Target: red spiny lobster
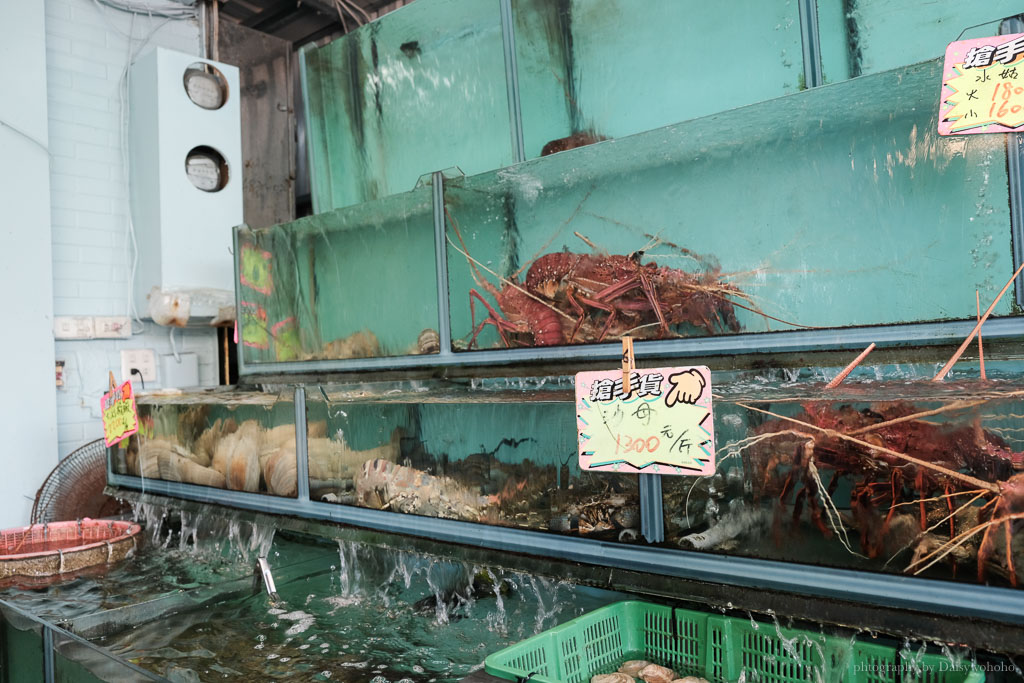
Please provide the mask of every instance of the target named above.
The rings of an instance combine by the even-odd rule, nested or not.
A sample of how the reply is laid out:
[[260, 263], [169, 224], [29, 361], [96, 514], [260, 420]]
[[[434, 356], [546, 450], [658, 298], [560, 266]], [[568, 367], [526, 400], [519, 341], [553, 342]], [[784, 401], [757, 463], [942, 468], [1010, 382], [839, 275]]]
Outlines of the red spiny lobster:
[[[469, 262], [474, 281], [494, 298], [501, 312], [496, 311], [477, 289], [469, 289], [471, 317], [473, 328], [468, 348], [472, 349], [482, 329], [488, 324], [494, 325], [503, 343], [508, 347], [515, 341], [524, 345], [551, 346], [563, 344], [564, 339], [560, 317], [566, 315], [519, 283], [514, 274], [510, 279], [502, 277], [503, 285], [500, 289], [484, 278], [471, 257], [454, 218], [446, 209], [446, 214], [453, 227], [464, 254]], [[476, 325], [474, 299], [479, 301], [488, 311], [489, 316]]]
[[[711, 334], [727, 329], [735, 332], [740, 330], [729, 295], [742, 298], [742, 293], [735, 286], [717, 281], [718, 271], [696, 274], [651, 263], [641, 263], [642, 251], [627, 255], [592, 255], [563, 252], [543, 255], [532, 264], [525, 278], [526, 287], [555, 302], [566, 301], [578, 317], [575, 326], [568, 335], [568, 341], [572, 343], [587, 317], [585, 307], [604, 312], [607, 318], [596, 341], [602, 341], [611, 331], [621, 334], [631, 329], [656, 326], [660, 337], [668, 336], [672, 325], [688, 323], [701, 328]], [[622, 316], [624, 325], [615, 326]]]
[[[993, 527], [1004, 526], [1006, 545], [1006, 565], [1012, 585], [1017, 584], [1010, 545], [1014, 523], [1024, 517], [1024, 472], [1024, 454], [1012, 451], [1001, 437], [982, 428], [977, 420], [970, 426], [928, 422], [921, 418], [978, 404], [961, 402], [931, 411], [920, 412], [907, 402], [877, 404], [860, 411], [845, 405], [836, 410], [822, 404], [810, 404], [794, 419], [768, 413], [779, 419], [762, 424], [751, 439], [755, 461], [760, 461], [755, 477], [764, 484], [763, 491], [776, 490], [782, 503], [800, 483], [804, 484], [794, 499], [793, 521], [799, 521], [806, 498], [813, 523], [828, 537], [832, 536], [836, 520], [830, 519], [831, 528], [823, 521], [817, 499], [836, 510], [831, 498], [842, 475], [855, 475], [860, 479], [850, 493], [854, 521], [859, 530], [862, 550], [871, 558], [882, 553], [883, 541], [897, 506], [913, 503], [919, 507], [921, 535], [928, 531], [927, 501], [944, 501], [941, 523], [949, 519], [950, 541], [920, 560], [915, 560], [908, 569], [919, 572], [980, 532], [985, 532], [977, 552], [979, 581], [983, 581], [985, 565], [996, 549]], [[952, 497], [995, 495], [981, 510], [992, 507], [988, 520], [957, 536], [952, 518], [971, 504], [953, 510]], [[834, 470], [832, 479], [823, 497], [818, 468]], [[795, 454], [787, 460], [778, 442], [789, 443]], [[917, 500], [900, 502], [907, 487], [917, 494]], [[878, 504], [889, 505], [883, 522]], [[766, 448], [759, 443], [767, 439], [775, 443]], [[790, 465], [784, 476], [778, 469]]]
[[[740, 331], [730, 296], [746, 298], [737, 287], [718, 281], [718, 271], [696, 274], [640, 261], [643, 251], [627, 255], [593, 255], [564, 252], [541, 255], [530, 267], [522, 284], [517, 281], [517, 274], [503, 279], [500, 289], [483, 277], [468, 252], [455, 220], [447, 214], [469, 263], [475, 282], [492, 296], [497, 304], [497, 311], [476, 288], [469, 291], [473, 329], [469, 349], [473, 346], [484, 325], [493, 324], [505, 345], [549, 346], [582, 341], [598, 341], [627, 334], [663, 337], [671, 335], [670, 326], [688, 323], [703, 329], [709, 334], [725, 330]], [[478, 300], [488, 310], [488, 316], [477, 325], [475, 321], [475, 304]]]

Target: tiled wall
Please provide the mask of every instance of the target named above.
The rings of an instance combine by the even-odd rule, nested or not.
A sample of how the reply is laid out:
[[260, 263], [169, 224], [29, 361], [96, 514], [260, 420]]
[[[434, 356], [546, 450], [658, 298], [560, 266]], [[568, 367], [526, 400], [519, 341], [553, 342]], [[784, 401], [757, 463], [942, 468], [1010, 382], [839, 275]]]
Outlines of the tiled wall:
[[[129, 61], [158, 46], [198, 55], [201, 44], [197, 22], [135, 16], [86, 0], [46, 0], [46, 59], [48, 90], [53, 258], [54, 316], [128, 315], [131, 272], [128, 234], [129, 196], [122, 145], [122, 76]], [[135, 322], [136, 335], [123, 340], [56, 341], [56, 359], [65, 361], [65, 385], [57, 393], [59, 455], [63, 456], [84, 443], [102, 436], [98, 405], [110, 370], [120, 375], [120, 350], [127, 348], [153, 348], [158, 356], [172, 353], [167, 328]], [[217, 383], [217, 352], [215, 331], [206, 329], [176, 331], [177, 350], [199, 354], [201, 385]]]

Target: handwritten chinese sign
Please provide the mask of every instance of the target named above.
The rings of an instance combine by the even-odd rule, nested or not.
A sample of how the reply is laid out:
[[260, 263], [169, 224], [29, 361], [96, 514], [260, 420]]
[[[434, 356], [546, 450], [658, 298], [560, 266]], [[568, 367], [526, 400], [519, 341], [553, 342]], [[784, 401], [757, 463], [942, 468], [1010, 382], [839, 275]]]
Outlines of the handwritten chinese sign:
[[580, 469], [628, 473], [649, 473], [679, 475], [709, 475], [715, 473], [715, 465], [710, 373], [706, 366], [636, 370], [630, 371], [629, 398], [624, 398], [622, 370], [577, 373], [575, 382]]
[[1012, 132], [1022, 130], [1024, 123], [1024, 33], [953, 42], [947, 47], [943, 79], [943, 88], [938, 130], [941, 135]]
[[109, 447], [138, 432], [139, 424], [136, 404], [130, 381], [127, 381], [102, 396], [101, 403], [102, 422], [104, 427], [105, 441], [106, 446]]

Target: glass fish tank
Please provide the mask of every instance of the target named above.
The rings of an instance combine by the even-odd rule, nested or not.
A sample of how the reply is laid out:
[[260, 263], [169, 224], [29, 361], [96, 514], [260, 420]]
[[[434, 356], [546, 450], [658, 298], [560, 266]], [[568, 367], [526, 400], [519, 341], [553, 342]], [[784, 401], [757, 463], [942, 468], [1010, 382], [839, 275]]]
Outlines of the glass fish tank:
[[294, 491], [285, 491], [270, 485], [288, 472], [294, 480], [296, 464], [296, 437], [294, 395], [291, 391], [281, 395], [271, 393], [217, 390], [186, 394], [140, 393], [136, 395], [139, 418], [139, 432], [109, 449], [111, 470], [116, 474], [232, 490], [295, 496]]
[[454, 385], [427, 394], [408, 387], [392, 389], [369, 399], [363, 389], [330, 385], [307, 398], [310, 497], [315, 500], [415, 515], [474, 522], [612, 541], [637, 542], [640, 531], [639, 487], [637, 475], [610, 475], [582, 471], [578, 463], [571, 386], [565, 378], [532, 392], [484, 382], [479, 388]]
[[238, 230], [238, 291], [240, 350], [244, 364], [259, 369], [260, 364], [381, 357], [399, 355], [435, 354], [439, 351], [437, 281], [430, 186], [423, 186], [413, 191], [365, 204], [309, 217], [288, 224], [260, 230]]
[[1000, 31], [1001, 18], [1018, 15], [1021, 7], [1013, 0], [991, 0], [985, 3], [959, 3], [951, 0], [923, 3], [912, 0], [855, 0], [849, 3], [838, 0], [824, 0], [816, 3], [821, 57], [822, 80], [829, 83], [878, 72], [942, 56], [948, 43], [957, 40], [997, 35]]
[[1017, 382], [958, 381], [939, 385], [920, 380], [860, 383], [824, 390], [821, 385], [791, 385], [767, 391], [748, 386], [724, 386], [716, 389], [715, 418], [717, 473], [705, 478], [663, 477], [664, 547], [1005, 586], [1024, 583], [1024, 536], [1019, 529], [1024, 507], [1024, 386]]
[[[622, 139], [606, 141], [492, 172], [446, 182], [444, 189], [452, 338], [455, 351], [600, 343], [627, 335], [643, 340], [975, 319], [975, 289], [983, 302], [991, 302], [1014, 271], [1004, 138], [990, 135], [939, 137], [935, 96], [941, 80], [942, 62], [932, 61], [830, 85]], [[993, 312], [997, 317], [1015, 314], [1013, 297], [1004, 297]]]
[[514, 163], [500, 4], [499, 0], [418, 0], [324, 46], [304, 49], [300, 53], [307, 120], [312, 202], [316, 212], [320, 213], [409, 191], [422, 175], [454, 166], [473, 174]]
[[[671, 0], [599, 2], [584, 1], [512, 0], [512, 9], [524, 159], [533, 159], [609, 139], [618, 139], [656, 128], [796, 92], [805, 88], [799, 5], [794, 3], [745, 2], [695, 7]], [[709, 58], [708, 46], [735, 47], [734, 57]]]
[[[309, 497], [317, 506], [336, 505], [627, 544], [1005, 586], [1021, 585], [1024, 571], [1024, 383], [1006, 378], [982, 381], [957, 378], [940, 384], [917, 379], [862, 379], [828, 390], [820, 381], [793, 381], [770, 372], [715, 373], [713, 406], [716, 470], [708, 476], [673, 476], [653, 467], [639, 470], [660, 482], [660, 493], [643, 494], [638, 473], [585, 470], [580, 465], [572, 376], [314, 385], [305, 391]], [[110, 450], [114, 472], [291, 498], [298, 496], [293, 402], [271, 395], [232, 394], [232, 401], [207, 400], [202, 404], [140, 398], [143, 431], [124, 447]], [[212, 462], [205, 466], [195, 462], [208, 453]]]

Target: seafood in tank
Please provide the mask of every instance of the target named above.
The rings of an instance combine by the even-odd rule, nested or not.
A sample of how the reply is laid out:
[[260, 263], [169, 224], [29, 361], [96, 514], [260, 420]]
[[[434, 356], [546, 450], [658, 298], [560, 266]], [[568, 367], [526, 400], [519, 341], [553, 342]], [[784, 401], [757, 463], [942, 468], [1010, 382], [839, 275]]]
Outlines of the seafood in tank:
[[852, 385], [829, 391], [792, 390], [791, 395], [727, 397], [716, 404], [716, 430], [723, 436], [719, 452], [720, 472], [714, 478], [668, 484], [664, 493], [668, 543], [684, 548], [1003, 585], [1018, 586], [1024, 579], [1024, 444], [1024, 389], [1005, 382], [971, 385], [923, 386], [919, 383]]
[[[750, 296], [726, 278], [713, 258], [700, 256], [675, 245], [671, 246], [695, 259], [700, 267], [693, 272], [660, 264], [646, 256], [644, 247], [626, 255], [604, 253], [583, 235], [575, 234], [594, 249], [593, 253], [558, 252], [541, 254], [509, 276], [498, 278], [500, 287], [485, 276], [478, 261], [471, 254], [460, 229], [450, 211], [447, 215], [455, 241], [454, 248], [465, 256], [475, 285], [468, 293], [472, 329], [465, 347], [472, 350], [485, 326], [493, 326], [503, 347], [598, 343], [629, 335], [641, 340], [740, 332], [741, 326], [734, 309], [743, 308], [768, 319]], [[477, 305], [487, 314], [477, 323]], [[647, 247], [662, 241], [654, 238]], [[525, 271], [522, 283], [518, 278]], [[495, 302], [493, 306], [484, 293]]]
[[294, 478], [295, 448], [294, 403], [271, 394], [236, 392], [203, 391], [179, 395], [137, 394], [140, 431], [112, 449], [112, 468], [118, 474], [248, 492], [267, 492], [278, 495], [295, 496], [295, 491], [277, 483], [283, 464], [290, 460]]
[[[310, 492], [318, 500], [401, 513], [491, 524], [626, 542], [638, 541], [640, 520], [637, 476], [586, 472], [579, 469], [573, 425], [573, 405], [568, 390], [545, 392], [538, 396], [522, 393], [460, 392], [423, 402], [415, 392], [355, 398], [344, 397], [327, 387], [324, 394], [329, 399], [306, 398], [310, 420], [326, 423], [330, 439], [348, 444], [347, 454], [337, 451], [317, 453], [310, 438]], [[317, 479], [320, 470], [329, 472], [331, 477]]]

